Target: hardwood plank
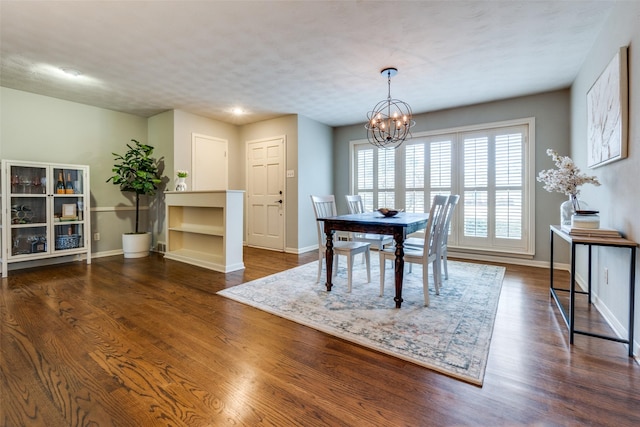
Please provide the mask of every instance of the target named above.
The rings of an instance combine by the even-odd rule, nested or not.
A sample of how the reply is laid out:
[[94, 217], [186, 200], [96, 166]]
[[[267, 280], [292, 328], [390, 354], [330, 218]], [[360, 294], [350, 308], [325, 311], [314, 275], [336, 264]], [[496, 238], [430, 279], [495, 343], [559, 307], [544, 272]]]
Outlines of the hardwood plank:
[[[548, 289], [548, 269], [507, 265], [483, 388], [474, 386], [395, 358], [368, 349], [216, 295], [219, 290], [316, 260], [316, 252], [297, 255], [245, 248], [245, 271], [222, 274], [154, 256], [132, 260], [115, 257], [95, 259], [91, 265], [76, 263], [14, 271], [3, 281], [0, 296], [0, 426], [75, 426], [88, 425], [149, 426], [276, 425], [395, 425], [605, 425], [628, 426], [640, 424], [640, 366], [626, 355], [626, 345], [578, 335], [573, 346], [568, 344], [568, 333]], [[582, 325], [610, 332], [597, 311], [582, 301], [577, 320]], [[559, 281], [568, 278], [558, 271]]]

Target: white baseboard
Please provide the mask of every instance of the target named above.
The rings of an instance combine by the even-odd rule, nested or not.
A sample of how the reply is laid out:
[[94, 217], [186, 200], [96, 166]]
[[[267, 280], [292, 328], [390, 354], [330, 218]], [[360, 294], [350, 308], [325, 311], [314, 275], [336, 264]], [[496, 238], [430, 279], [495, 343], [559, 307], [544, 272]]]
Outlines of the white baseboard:
[[118, 249], [118, 250], [95, 252], [91, 254], [92, 258], [97, 258], [106, 257], [110, 256], [123, 255], [123, 251], [122, 249]]
[[318, 245], [313, 245], [315, 246], [311, 246], [300, 248], [285, 248], [285, 253], [300, 254], [305, 253], [311, 251], [317, 251], [318, 249]]

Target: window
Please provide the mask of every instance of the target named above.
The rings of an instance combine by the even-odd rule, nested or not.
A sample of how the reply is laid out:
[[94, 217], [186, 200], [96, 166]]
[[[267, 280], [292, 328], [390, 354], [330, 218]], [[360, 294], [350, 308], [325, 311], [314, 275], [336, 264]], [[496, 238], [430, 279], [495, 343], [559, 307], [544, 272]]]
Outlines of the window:
[[418, 134], [395, 150], [378, 149], [365, 141], [352, 141], [353, 180], [352, 184], [353, 192], [362, 196], [367, 211], [383, 207], [403, 208], [408, 212], [428, 212], [435, 195], [461, 194], [461, 199], [452, 221], [448, 246], [463, 250], [516, 253], [523, 255], [533, 255], [533, 222], [531, 213], [533, 208], [534, 118]]

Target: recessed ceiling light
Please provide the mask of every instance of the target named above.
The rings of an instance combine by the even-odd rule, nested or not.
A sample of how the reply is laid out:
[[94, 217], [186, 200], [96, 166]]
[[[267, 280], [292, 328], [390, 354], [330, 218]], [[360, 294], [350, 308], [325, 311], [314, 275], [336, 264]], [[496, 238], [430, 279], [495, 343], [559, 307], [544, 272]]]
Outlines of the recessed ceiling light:
[[54, 65], [43, 63], [38, 63], [30, 66], [30, 71], [35, 75], [51, 77], [59, 79], [63, 79], [69, 82], [69, 84], [98, 85], [103, 83], [99, 80], [89, 76], [74, 68], [66, 67], [61, 67], [58, 65]]
[[244, 111], [241, 107], [235, 107], [232, 109], [232, 113], [236, 115], [241, 115], [245, 112]]
[[82, 75], [83, 74], [79, 71], [75, 69], [69, 68], [61, 68], [62, 71], [67, 75], [73, 77], [78, 77]]

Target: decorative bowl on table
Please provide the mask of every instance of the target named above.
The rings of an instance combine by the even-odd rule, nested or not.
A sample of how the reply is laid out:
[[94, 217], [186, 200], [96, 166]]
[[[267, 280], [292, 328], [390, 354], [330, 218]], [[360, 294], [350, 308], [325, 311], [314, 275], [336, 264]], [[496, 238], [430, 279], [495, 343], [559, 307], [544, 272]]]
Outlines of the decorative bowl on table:
[[384, 216], [387, 217], [392, 217], [396, 215], [403, 210], [399, 210], [387, 208], [379, 208], [378, 211], [380, 213]]

